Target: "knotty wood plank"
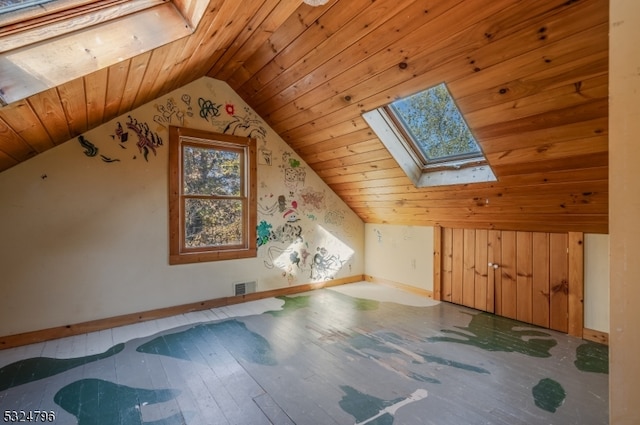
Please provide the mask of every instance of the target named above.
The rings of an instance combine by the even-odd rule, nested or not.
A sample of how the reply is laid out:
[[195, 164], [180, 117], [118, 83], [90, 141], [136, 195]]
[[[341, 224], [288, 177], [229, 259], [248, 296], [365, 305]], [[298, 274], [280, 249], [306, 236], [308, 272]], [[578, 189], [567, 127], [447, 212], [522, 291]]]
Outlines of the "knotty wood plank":
[[151, 56], [151, 52], [146, 52], [142, 54], [134, 57], [130, 61], [129, 70], [120, 102], [120, 106], [118, 111], [118, 115], [122, 115], [127, 112], [133, 109], [134, 102], [141, 84], [145, 75], [145, 72]]
[[444, 288], [443, 273], [443, 228], [439, 226], [435, 226], [433, 230], [434, 234], [434, 238], [433, 267], [434, 267], [433, 274], [433, 296], [434, 300], [442, 300], [442, 293]]
[[107, 95], [108, 73], [108, 68], [104, 68], [84, 76], [87, 108], [87, 119], [89, 128], [92, 128], [102, 123], [105, 115], [105, 111]]
[[29, 97], [28, 102], [31, 107], [38, 116], [54, 143], [57, 144], [67, 141], [70, 137], [70, 133], [64, 110], [62, 106], [60, 98], [56, 89], [53, 88]]
[[500, 315], [515, 319], [517, 315], [517, 233], [513, 231], [503, 231], [501, 235], [501, 258], [498, 271], [501, 273], [501, 306]]
[[568, 328], [567, 332], [571, 335], [582, 338], [584, 325], [584, 306], [583, 302], [584, 298], [584, 236], [582, 232], [569, 232], [568, 237], [568, 274], [569, 282], [568, 305]]
[[[489, 259], [488, 240], [488, 230], [477, 229], [479, 230], [475, 230], [475, 264], [474, 269], [475, 279], [474, 308], [484, 311], [493, 311], [493, 305], [490, 306], [488, 279], [488, 263]], [[493, 296], [491, 296], [491, 304], [493, 300]]]
[[[492, 263], [491, 267], [488, 266], [488, 279], [487, 302], [487, 311], [502, 315], [502, 274], [500, 268], [499, 268], [502, 261], [502, 249], [501, 240], [502, 236], [501, 231], [493, 230], [488, 230], [487, 243], [487, 263]], [[498, 268], [493, 267], [497, 264]]]
[[528, 323], [532, 323], [532, 312], [533, 308], [532, 301], [533, 261], [532, 240], [532, 232], [517, 232], [516, 237], [516, 296], [517, 300], [516, 313], [516, 319]]
[[108, 68], [107, 86], [105, 104], [104, 116], [103, 120], [106, 121], [113, 119], [118, 115], [126, 85], [131, 60], [126, 60], [113, 65]]
[[462, 229], [452, 229], [452, 257], [451, 302], [458, 304], [463, 304], [464, 282], [464, 233]]
[[55, 146], [49, 134], [38, 117], [36, 113], [27, 101], [18, 101], [0, 109], [0, 138], [2, 142], [1, 146], [4, 152], [15, 160], [22, 161], [34, 156], [38, 152], [43, 152]]
[[534, 307], [532, 313], [531, 323], [547, 328], [549, 327], [550, 311], [549, 263], [549, 233], [534, 232], [532, 236], [532, 253], [533, 259], [532, 270], [533, 274], [532, 281], [532, 304]]
[[475, 236], [476, 233], [474, 229], [463, 229], [463, 258], [462, 295], [462, 304], [469, 307], [476, 308], [475, 303], [475, 277], [476, 273], [475, 256], [475, 249], [476, 245]]
[[69, 125], [70, 135], [74, 137], [88, 130], [87, 107], [84, 82], [83, 78], [77, 78], [57, 87], [58, 93]]
[[563, 332], [568, 332], [568, 299], [569, 287], [568, 264], [568, 234], [564, 233], [554, 233], [550, 235], [550, 288], [551, 292], [550, 303], [550, 328]]
[[[440, 291], [442, 300], [445, 301], [453, 302], [452, 294], [453, 290], [453, 229], [444, 227], [437, 226], [436, 229], [441, 229], [442, 235], [442, 252], [441, 256], [442, 262], [441, 283], [441, 287]], [[434, 287], [438, 283], [434, 280]]]

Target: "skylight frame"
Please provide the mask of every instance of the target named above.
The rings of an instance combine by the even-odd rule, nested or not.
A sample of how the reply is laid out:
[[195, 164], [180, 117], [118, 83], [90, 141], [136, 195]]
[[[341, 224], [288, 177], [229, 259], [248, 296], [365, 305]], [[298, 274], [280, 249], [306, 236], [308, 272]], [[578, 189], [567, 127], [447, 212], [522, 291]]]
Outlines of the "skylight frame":
[[420, 91], [403, 99], [405, 99], [442, 85], [446, 88], [452, 103], [457, 110], [463, 123], [467, 128], [479, 151], [445, 156], [433, 159], [428, 158], [417, 145], [409, 134], [408, 129], [394, 113], [392, 109], [388, 104], [367, 112], [363, 113], [363, 117], [395, 159], [416, 187], [435, 186], [497, 181], [496, 177], [486, 159], [480, 146], [445, 84], [440, 84]]

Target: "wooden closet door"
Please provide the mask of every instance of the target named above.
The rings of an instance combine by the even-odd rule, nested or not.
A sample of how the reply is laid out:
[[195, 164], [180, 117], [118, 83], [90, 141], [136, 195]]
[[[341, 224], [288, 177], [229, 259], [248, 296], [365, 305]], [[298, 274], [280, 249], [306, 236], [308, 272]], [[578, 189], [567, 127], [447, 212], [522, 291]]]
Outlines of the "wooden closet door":
[[[437, 274], [441, 281], [439, 294], [443, 300], [559, 331], [582, 335], [582, 294], [583, 278], [581, 273], [582, 243], [582, 234], [526, 232], [442, 228], [439, 237], [440, 251], [437, 256], [440, 260]], [[574, 246], [571, 257], [569, 246], [571, 242]], [[575, 286], [574, 290], [570, 292], [570, 286]], [[570, 278], [570, 272], [575, 276]]]

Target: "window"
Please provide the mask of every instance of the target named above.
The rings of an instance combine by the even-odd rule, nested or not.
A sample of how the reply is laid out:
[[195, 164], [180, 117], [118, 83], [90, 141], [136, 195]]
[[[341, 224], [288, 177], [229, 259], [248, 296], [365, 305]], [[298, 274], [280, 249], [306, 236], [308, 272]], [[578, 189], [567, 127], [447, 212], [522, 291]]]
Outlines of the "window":
[[252, 139], [175, 127], [170, 127], [169, 174], [170, 264], [176, 264], [255, 257], [257, 252], [256, 245], [257, 208], [256, 183], [256, 140]]
[[97, 0], [0, 0], [0, 103], [5, 105], [25, 98], [93, 72], [102, 69], [192, 34], [199, 23], [208, 2], [204, 0]]
[[363, 115], [366, 120], [417, 187], [478, 182], [483, 181], [495, 181], [496, 179], [471, 132], [444, 83], [399, 100]]

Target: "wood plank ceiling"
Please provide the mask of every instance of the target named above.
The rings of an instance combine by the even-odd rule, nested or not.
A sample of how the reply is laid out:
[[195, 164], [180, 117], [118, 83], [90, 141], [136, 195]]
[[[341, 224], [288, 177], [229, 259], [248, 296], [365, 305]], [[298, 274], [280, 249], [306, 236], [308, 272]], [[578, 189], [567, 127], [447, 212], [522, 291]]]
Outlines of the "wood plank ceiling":
[[[205, 75], [228, 82], [365, 222], [515, 230], [608, 232], [608, 1], [604, 0], [429, 0], [334, 0], [317, 8], [291, 0], [236, 1], [212, 0], [195, 34], [38, 94], [0, 109], [0, 171], [8, 168], [157, 97]], [[443, 81], [447, 83], [498, 178], [498, 182], [416, 189], [365, 122], [360, 114]]]

